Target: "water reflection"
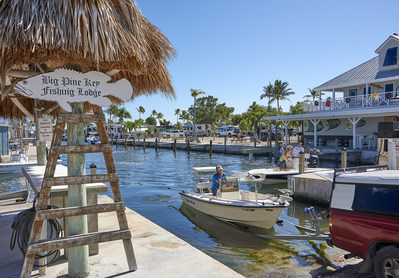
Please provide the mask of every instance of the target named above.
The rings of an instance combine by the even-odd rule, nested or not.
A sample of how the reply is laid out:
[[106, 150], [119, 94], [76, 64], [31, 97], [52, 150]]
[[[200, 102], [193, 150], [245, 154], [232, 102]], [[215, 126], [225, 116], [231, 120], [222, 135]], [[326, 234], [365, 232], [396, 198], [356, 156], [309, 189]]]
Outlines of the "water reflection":
[[[183, 202], [179, 210], [179, 211], [191, 221], [195, 225], [199, 228], [204, 230], [213, 238], [224, 245], [229, 246], [241, 248], [248, 248], [259, 249], [263, 248], [267, 246], [267, 241], [259, 237], [254, 234], [249, 232], [243, 228], [234, 224], [222, 221], [201, 212], [191, 207], [184, 203]], [[274, 229], [271, 229], [266, 232], [269, 234], [275, 234]]]
[[[304, 211], [304, 206], [315, 205], [311, 203], [291, 202], [290, 206], [281, 213], [280, 218], [284, 221], [282, 225], [275, 224], [272, 230], [261, 230], [245, 229], [218, 220], [186, 207], [182, 202], [178, 192], [167, 189], [171, 187], [181, 190], [191, 190], [194, 184], [192, 179], [193, 175], [192, 167], [221, 165], [233, 175], [237, 174], [244, 176], [248, 170], [256, 168], [269, 168], [275, 165], [268, 162], [266, 158], [257, 158], [251, 161], [245, 156], [214, 154], [210, 158], [208, 153], [192, 153], [188, 155], [186, 152], [161, 149], [157, 152], [153, 149], [144, 150], [140, 148], [118, 146], [118, 150], [114, 147], [114, 161], [120, 179], [119, 183], [126, 206], [179, 237], [195, 247], [247, 277], [308, 277], [331, 264], [328, 260], [340, 251], [326, 246], [324, 242], [269, 240], [256, 236], [256, 234], [301, 234], [294, 224], [311, 227], [310, 218]], [[95, 162], [98, 174], [106, 174], [106, 169], [102, 154], [86, 154], [86, 167]], [[276, 184], [258, 184], [258, 192], [263, 193], [282, 194], [277, 190], [287, 187], [286, 181]], [[10, 190], [10, 184], [15, 187], [24, 186], [24, 178], [10, 177], [0, 181], [0, 187], [6, 191]], [[241, 183], [244, 190], [255, 190], [253, 183]], [[315, 206], [317, 214], [326, 207]], [[66, 165], [66, 155], [61, 155], [62, 164]], [[328, 230], [328, 223], [322, 227]], [[133, 229], [135, 223], [129, 223]], [[111, 196], [110, 190], [106, 195]]]

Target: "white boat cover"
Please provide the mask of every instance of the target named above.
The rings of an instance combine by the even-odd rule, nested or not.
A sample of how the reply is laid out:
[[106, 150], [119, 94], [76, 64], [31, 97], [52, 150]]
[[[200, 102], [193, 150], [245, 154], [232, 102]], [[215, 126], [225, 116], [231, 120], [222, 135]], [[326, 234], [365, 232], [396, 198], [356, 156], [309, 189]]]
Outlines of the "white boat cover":
[[356, 173], [350, 172], [343, 173], [336, 176], [335, 182], [342, 183], [366, 184], [387, 185], [399, 185], [399, 170], [380, 170], [376, 171], [372, 171]]
[[216, 172], [216, 166], [208, 166], [206, 167], [193, 167], [193, 170], [198, 173], [201, 172]]

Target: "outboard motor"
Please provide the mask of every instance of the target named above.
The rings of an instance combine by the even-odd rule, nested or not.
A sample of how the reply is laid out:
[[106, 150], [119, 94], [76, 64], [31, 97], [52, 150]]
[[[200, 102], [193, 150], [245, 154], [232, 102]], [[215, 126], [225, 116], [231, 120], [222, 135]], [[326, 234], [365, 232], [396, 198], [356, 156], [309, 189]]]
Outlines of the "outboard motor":
[[309, 153], [310, 155], [309, 159], [308, 160], [308, 167], [315, 168], [317, 168], [319, 165], [319, 155], [321, 155], [321, 153], [319, 149], [310, 149]]

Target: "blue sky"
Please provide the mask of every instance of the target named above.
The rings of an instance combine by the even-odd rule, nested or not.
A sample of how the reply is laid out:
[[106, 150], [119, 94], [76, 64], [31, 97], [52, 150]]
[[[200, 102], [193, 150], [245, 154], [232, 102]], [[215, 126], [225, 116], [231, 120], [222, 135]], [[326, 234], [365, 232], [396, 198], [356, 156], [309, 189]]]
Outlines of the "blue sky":
[[138, 0], [138, 5], [143, 15], [147, 18], [167, 36], [177, 52], [176, 59], [168, 64], [176, 94], [176, 99], [168, 99], [159, 95], [141, 96], [125, 105], [135, 120], [138, 116], [137, 107], [142, 106], [147, 110], [143, 117], [148, 117], [152, 110], [163, 113], [167, 120], [176, 123], [175, 109], [187, 110], [194, 102], [189, 89], [199, 89], [219, 99], [219, 103], [224, 103], [235, 108], [235, 113], [242, 113], [255, 101], [266, 106], [266, 100], [260, 100], [263, 87], [277, 79], [288, 82], [295, 94], [289, 101], [282, 101], [283, 111], [289, 111], [289, 105], [303, 100], [303, 96], [308, 93], [308, 88], [313, 88], [370, 59], [376, 55], [375, 50], [393, 33], [399, 33], [397, 18], [399, 4], [398, 0], [368, 1], [343, 0], [327, 1], [314, 0], [310, 1], [224, 0], [203, 0], [199, 1], [181, 0]]

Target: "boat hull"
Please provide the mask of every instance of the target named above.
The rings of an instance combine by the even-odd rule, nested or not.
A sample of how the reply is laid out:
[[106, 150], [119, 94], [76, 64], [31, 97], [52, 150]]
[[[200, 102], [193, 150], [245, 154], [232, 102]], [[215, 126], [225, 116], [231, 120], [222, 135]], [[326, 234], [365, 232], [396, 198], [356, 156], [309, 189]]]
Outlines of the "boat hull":
[[199, 194], [184, 192], [179, 192], [184, 203], [204, 213], [224, 221], [232, 222], [247, 226], [252, 226], [267, 229], [271, 229], [276, 222], [282, 211], [287, 205], [277, 206], [266, 206], [247, 203], [248, 204], [238, 205], [233, 202], [228, 202], [221, 199], [216, 199], [211, 196], [204, 196]]

